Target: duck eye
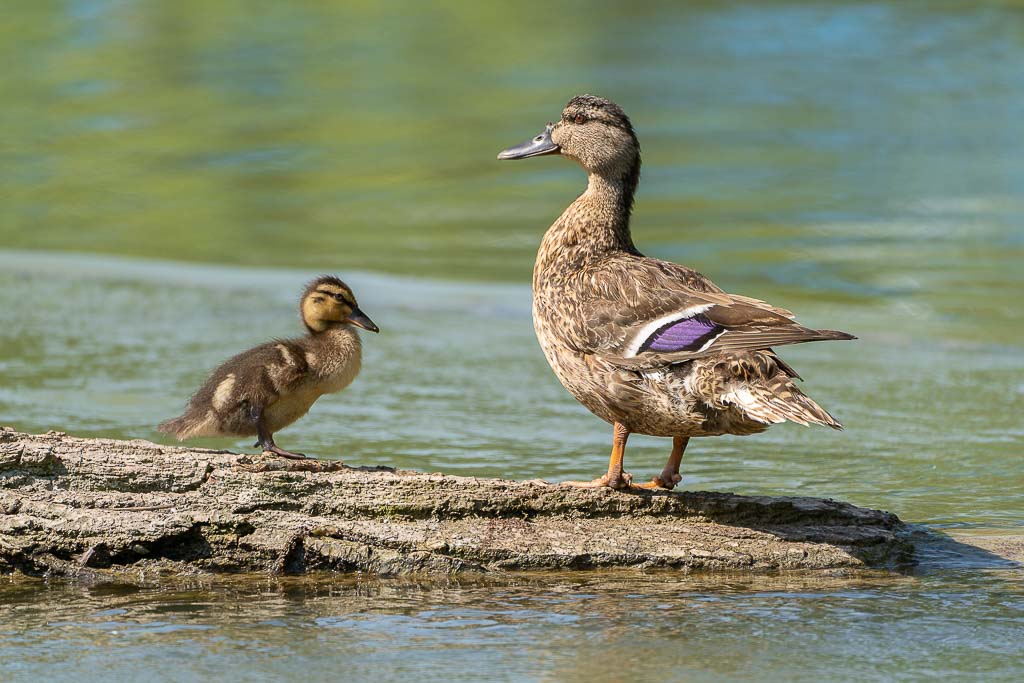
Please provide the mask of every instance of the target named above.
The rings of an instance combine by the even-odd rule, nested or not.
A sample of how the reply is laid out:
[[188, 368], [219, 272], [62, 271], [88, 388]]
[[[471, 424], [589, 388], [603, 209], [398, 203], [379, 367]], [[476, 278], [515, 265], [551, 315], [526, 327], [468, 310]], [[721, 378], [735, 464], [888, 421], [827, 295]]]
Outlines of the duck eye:
[[574, 118], [574, 122], [577, 124], [582, 124], [586, 122], [587, 120], [586, 116], [583, 114], [580, 113], [576, 114]]

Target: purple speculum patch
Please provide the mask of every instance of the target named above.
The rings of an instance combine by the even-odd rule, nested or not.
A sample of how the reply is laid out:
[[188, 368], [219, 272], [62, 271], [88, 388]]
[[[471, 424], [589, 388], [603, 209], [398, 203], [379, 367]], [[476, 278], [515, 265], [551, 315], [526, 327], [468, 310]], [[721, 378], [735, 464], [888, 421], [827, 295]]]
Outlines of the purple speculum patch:
[[722, 329], [707, 318], [701, 315], [697, 315], [690, 318], [670, 323], [656, 331], [641, 347], [639, 351], [671, 352], [698, 349]]

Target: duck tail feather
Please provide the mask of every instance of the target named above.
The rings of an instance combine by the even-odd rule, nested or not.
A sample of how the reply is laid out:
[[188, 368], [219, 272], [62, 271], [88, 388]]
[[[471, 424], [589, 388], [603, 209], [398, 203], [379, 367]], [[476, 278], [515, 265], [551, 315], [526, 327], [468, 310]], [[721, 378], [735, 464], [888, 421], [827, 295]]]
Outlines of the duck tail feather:
[[821, 337], [820, 341], [831, 340], [855, 340], [859, 338], [854, 335], [842, 331], [834, 330], [815, 330]]
[[817, 424], [840, 430], [844, 429], [842, 424], [812, 399], [799, 390], [789, 377], [777, 376], [767, 383], [753, 383], [733, 392], [730, 401], [739, 407], [752, 419], [768, 424], [773, 424], [789, 421], [806, 426]]
[[175, 437], [179, 442], [189, 438], [200, 426], [195, 418], [188, 413], [186, 413], [178, 417], [167, 420], [157, 425], [156, 430], [162, 433], [168, 434]]
[[156, 431], [174, 436], [180, 440], [181, 440], [179, 433], [183, 432], [185, 428], [185, 416], [180, 416], [162, 422], [156, 426]]

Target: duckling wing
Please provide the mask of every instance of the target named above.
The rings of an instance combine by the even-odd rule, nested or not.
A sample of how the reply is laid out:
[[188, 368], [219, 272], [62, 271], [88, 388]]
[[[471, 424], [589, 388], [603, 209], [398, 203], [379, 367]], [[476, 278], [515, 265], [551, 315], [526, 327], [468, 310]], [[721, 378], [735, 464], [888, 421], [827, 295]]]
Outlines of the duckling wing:
[[241, 374], [248, 380], [241, 396], [250, 402], [266, 405], [292, 390], [308, 376], [309, 368], [304, 349], [300, 344], [291, 340], [276, 340], [255, 348], [239, 360]]
[[207, 403], [219, 413], [229, 413], [242, 407], [249, 409], [267, 407], [302, 381], [308, 375], [308, 365], [302, 346], [290, 340], [275, 340], [275, 341], [255, 347], [230, 358], [214, 371], [196, 397], [202, 403]]
[[273, 342], [255, 347], [230, 358], [211, 372], [204, 383], [190, 399], [185, 411], [181, 416], [161, 423], [157, 430], [173, 434], [180, 440], [197, 436], [213, 436], [229, 434], [247, 434], [253, 431], [252, 417], [254, 411], [267, 408], [300, 383], [308, 375], [308, 365], [302, 346], [296, 342], [286, 340]]
[[698, 273], [682, 266], [652, 259], [641, 257], [620, 260], [580, 273], [583, 282], [588, 282], [588, 295], [583, 301], [588, 351], [614, 364], [637, 369], [654, 368], [726, 352], [768, 349], [773, 346], [823, 340], [855, 338], [847, 333], [807, 328], [794, 320], [791, 312], [756, 299], [726, 293]]

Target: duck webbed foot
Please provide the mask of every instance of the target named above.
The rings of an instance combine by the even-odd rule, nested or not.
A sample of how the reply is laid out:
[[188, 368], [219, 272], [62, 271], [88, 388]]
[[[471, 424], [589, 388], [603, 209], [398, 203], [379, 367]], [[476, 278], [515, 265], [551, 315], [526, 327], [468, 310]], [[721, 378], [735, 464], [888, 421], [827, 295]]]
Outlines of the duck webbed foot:
[[680, 474], [666, 474], [664, 471], [662, 474], [654, 477], [648, 482], [641, 484], [637, 484], [633, 485], [634, 488], [652, 490], [672, 490], [681, 480]]
[[251, 414], [256, 427], [258, 439], [254, 447], [261, 447], [264, 453], [268, 453], [295, 460], [304, 460], [309, 458], [305, 454], [292, 452], [288, 451], [277, 446], [270, 431], [265, 422], [262, 409], [254, 409]]
[[271, 453], [288, 459], [301, 460], [310, 459], [309, 456], [302, 453], [291, 452], [281, 448], [272, 443], [270, 446], [264, 446], [264, 453]]
[[563, 485], [584, 488], [596, 488], [605, 487], [617, 490], [639, 489], [646, 490], [672, 490], [681, 480], [679, 469], [689, 437], [674, 437], [672, 452], [662, 472], [649, 482], [641, 484], [632, 484], [632, 475], [622, 469], [625, 446], [630, 432], [622, 425], [616, 422], [614, 432], [613, 448], [608, 470], [604, 476], [588, 482], [582, 481], [566, 481]]
[[663, 470], [659, 475], [654, 477], [651, 481], [644, 484], [635, 485], [635, 488], [672, 490], [681, 480], [681, 476], [679, 470], [684, 451], [688, 443], [689, 437], [680, 437], [676, 436], [673, 441], [673, 448], [669, 458]]
[[254, 447], [262, 448], [263, 453], [276, 455], [287, 458], [296, 460], [313, 459], [303, 453], [291, 452], [283, 449], [276, 445], [272, 440], [265, 442], [263, 440], [255, 442]]
[[581, 488], [599, 488], [606, 487], [615, 490], [625, 490], [635, 486], [632, 483], [632, 475], [628, 472], [622, 471], [616, 475], [612, 475], [607, 473], [601, 477], [590, 481], [570, 481], [562, 482], [561, 485], [565, 486]]
[[581, 481], [574, 481], [564, 482], [564, 485], [569, 486], [587, 488], [598, 488], [605, 487], [617, 490], [625, 490], [633, 487], [631, 474], [623, 470], [623, 460], [626, 443], [630, 432], [623, 424], [615, 422], [613, 436], [613, 447], [606, 474], [599, 478], [589, 482]]

